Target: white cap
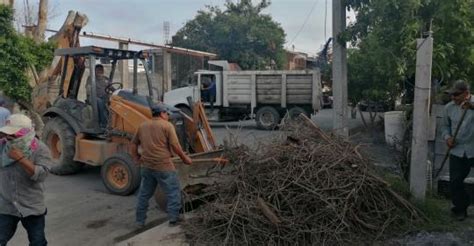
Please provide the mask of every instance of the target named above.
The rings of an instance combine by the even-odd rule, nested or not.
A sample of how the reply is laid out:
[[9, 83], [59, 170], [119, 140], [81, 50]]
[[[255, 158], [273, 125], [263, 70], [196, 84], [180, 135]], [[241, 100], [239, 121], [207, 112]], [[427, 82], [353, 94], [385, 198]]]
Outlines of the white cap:
[[6, 125], [0, 128], [0, 132], [10, 135], [14, 134], [20, 130], [24, 128], [32, 129], [33, 125], [31, 119], [25, 115], [21, 114], [12, 114], [7, 118]]

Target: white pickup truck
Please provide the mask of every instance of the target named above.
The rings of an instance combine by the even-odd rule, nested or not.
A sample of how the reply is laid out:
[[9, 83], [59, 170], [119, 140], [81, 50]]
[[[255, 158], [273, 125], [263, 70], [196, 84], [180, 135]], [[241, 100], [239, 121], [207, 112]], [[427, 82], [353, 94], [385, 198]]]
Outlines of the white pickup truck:
[[[255, 118], [258, 129], [274, 129], [280, 122], [283, 116], [288, 112], [291, 117], [304, 113], [308, 115], [316, 113], [321, 107], [322, 94], [321, 89], [321, 78], [319, 70], [280, 70], [258, 71], [229, 71], [227, 61], [208, 61], [213, 65], [221, 68], [221, 71], [201, 70], [195, 72], [193, 81], [189, 86], [172, 90], [164, 94], [164, 103], [179, 108], [185, 112], [190, 113], [188, 97], [194, 102], [200, 100], [204, 103], [208, 117], [212, 121], [239, 120], [237, 119]], [[215, 96], [211, 97], [202, 95], [209, 93], [202, 89], [204, 84], [209, 84], [212, 80], [215, 84]]]

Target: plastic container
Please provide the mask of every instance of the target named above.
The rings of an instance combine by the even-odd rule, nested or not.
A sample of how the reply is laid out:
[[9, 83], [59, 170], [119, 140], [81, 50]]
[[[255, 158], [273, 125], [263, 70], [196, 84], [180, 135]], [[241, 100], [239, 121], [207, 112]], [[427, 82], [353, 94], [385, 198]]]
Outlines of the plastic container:
[[404, 111], [388, 111], [390, 112], [385, 112], [384, 117], [385, 139], [387, 144], [394, 147], [398, 150], [402, 150], [402, 145], [403, 137], [405, 130], [405, 120]]

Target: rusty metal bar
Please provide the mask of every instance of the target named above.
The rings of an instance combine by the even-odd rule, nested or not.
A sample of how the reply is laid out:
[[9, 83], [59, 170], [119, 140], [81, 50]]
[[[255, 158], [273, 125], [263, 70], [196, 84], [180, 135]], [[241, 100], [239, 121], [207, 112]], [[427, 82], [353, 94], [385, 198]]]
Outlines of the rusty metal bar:
[[[150, 47], [158, 48], [162, 48], [172, 53], [191, 55], [201, 57], [205, 57], [216, 58], [218, 54], [189, 49], [167, 45], [159, 45], [129, 38], [124, 38], [114, 37], [110, 35], [96, 34], [89, 32], [84, 32], [79, 36], [84, 37], [112, 41], [122, 42], [132, 44], [145, 46]], [[55, 33], [58, 31], [50, 29], [46, 29], [46, 31]], [[23, 27], [28, 27], [27, 25]]]

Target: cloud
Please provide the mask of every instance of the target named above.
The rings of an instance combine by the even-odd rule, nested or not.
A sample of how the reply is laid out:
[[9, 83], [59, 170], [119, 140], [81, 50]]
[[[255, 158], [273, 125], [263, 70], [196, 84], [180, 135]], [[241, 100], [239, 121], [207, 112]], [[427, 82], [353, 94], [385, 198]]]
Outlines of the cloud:
[[[126, 37], [156, 43], [163, 43], [163, 21], [169, 21], [171, 25], [170, 36], [180, 29], [186, 21], [194, 18], [198, 10], [205, 9], [205, 5], [216, 5], [223, 6], [224, 0], [156, 0], [152, 1], [142, 0], [136, 0], [132, 1], [126, 0], [50, 0], [51, 4], [57, 5], [57, 11], [59, 16], [52, 20], [49, 26], [53, 29], [59, 29], [67, 14], [68, 10], [75, 10], [86, 14], [91, 22], [83, 29], [86, 31], [115, 36]], [[263, 12], [271, 15], [274, 20], [280, 23], [287, 34], [287, 39], [292, 39], [301, 27], [313, 4], [317, 1], [315, 7], [303, 29], [294, 41], [295, 46], [300, 49], [309, 51], [319, 49], [320, 45], [324, 43], [324, 7], [325, 0], [273, 0], [271, 5]], [[328, 1], [328, 19], [327, 32], [329, 37], [331, 32], [331, 1]]]

